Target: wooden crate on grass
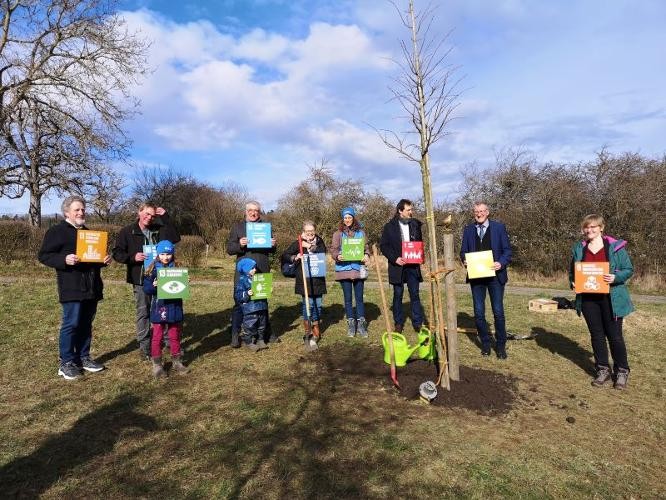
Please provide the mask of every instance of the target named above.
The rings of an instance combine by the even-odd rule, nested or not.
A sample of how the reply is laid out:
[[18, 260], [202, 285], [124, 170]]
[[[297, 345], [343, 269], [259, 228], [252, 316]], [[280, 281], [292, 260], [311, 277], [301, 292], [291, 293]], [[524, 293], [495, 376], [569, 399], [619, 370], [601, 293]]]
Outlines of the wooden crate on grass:
[[529, 310], [539, 312], [556, 312], [558, 308], [558, 303], [553, 300], [541, 298], [536, 299], [529, 300]]

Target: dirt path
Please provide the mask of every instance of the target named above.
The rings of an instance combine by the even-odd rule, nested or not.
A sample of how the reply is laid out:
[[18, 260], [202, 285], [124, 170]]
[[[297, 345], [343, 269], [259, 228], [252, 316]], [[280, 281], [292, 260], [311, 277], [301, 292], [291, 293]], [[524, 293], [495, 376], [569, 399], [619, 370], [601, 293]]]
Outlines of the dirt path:
[[[536, 296], [545, 295], [551, 297], [561, 296], [566, 297], [573, 297], [571, 290], [531, 287], [506, 286], [506, 294], [525, 296]], [[633, 302], [642, 303], [666, 304], [666, 296], [662, 295], [644, 295], [631, 293], [631, 297]], [[53, 278], [37, 277], [23, 277], [0, 276], [0, 284], [11, 283], [25, 279], [34, 282], [52, 282]], [[218, 286], [232, 286], [231, 280], [198, 280], [194, 279], [192, 283], [197, 285]], [[277, 280], [272, 283], [276, 287], [293, 287], [293, 280]], [[104, 279], [104, 283], [119, 284], [124, 283], [124, 280], [114, 279]], [[367, 281], [365, 287], [374, 289], [378, 288], [378, 283], [374, 281]], [[456, 284], [457, 291], [468, 291], [469, 287], [465, 284]]]

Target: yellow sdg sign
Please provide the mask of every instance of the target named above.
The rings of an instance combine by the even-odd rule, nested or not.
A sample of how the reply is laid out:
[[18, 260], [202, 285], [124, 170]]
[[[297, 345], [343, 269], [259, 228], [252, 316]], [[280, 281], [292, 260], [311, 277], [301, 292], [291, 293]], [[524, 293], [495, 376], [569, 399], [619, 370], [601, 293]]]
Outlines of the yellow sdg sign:
[[104, 231], [82, 230], [77, 230], [77, 237], [76, 254], [81, 262], [103, 262], [104, 258], [107, 254], [107, 245], [108, 233]]
[[157, 299], [190, 299], [189, 271], [185, 268], [162, 268], [157, 270]]

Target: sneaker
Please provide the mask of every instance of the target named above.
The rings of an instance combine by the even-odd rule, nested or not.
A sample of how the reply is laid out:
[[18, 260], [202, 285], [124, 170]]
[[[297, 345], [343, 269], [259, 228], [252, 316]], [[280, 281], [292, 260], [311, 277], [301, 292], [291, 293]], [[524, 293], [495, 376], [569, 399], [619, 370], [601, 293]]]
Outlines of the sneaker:
[[104, 365], [95, 361], [89, 357], [85, 357], [81, 359], [81, 368], [86, 371], [91, 372], [97, 372], [101, 371], [105, 369]]
[[629, 371], [624, 369], [619, 369], [616, 375], [616, 379], [614, 385], [614, 389], [622, 390], [626, 389], [628, 381]]
[[481, 355], [485, 357], [489, 357], [491, 354], [491, 347], [489, 346], [483, 346], [481, 350]]
[[150, 361], [151, 359], [151, 357], [149, 353], [147, 353], [140, 349], [138, 352], [139, 354], [140, 360], [144, 362], [146, 361]]
[[267, 349], [268, 347], [268, 345], [262, 339], [258, 339], [255, 345], [260, 349]]
[[354, 319], [347, 319], [348, 327], [347, 336], [350, 337], [354, 337], [356, 333], [356, 320]]
[[502, 360], [506, 360], [508, 356], [504, 347], [500, 347], [502, 348], [496, 348], [496, 355], [498, 359]]
[[247, 343], [243, 342], [241, 346], [253, 352], [257, 352], [258, 351], [262, 349], [256, 344], [252, 343]]
[[179, 374], [180, 375], [184, 375], [188, 373], [189, 373], [189, 368], [188, 368], [182, 363], [181, 356], [173, 356], [172, 359], [172, 370]]
[[58, 375], [63, 377], [66, 380], [74, 380], [82, 375], [81, 369], [72, 361], [68, 362], [60, 365], [58, 372]]
[[281, 341], [281, 340], [278, 336], [272, 335], [271, 335], [267, 341], [267, 343], [280, 343]]
[[367, 323], [364, 317], [359, 317], [361, 318], [358, 318], [356, 327], [357, 331], [359, 337], [366, 338], [368, 337], [367, 324]]
[[165, 371], [161, 361], [161, 357], [157, 358], [153, 358], [152, 361], [153, 362], [152, 367], [152, 373], [154, 377], [158, 379], [167, 377], [167, 375], [166, 371]]
[[[600, 387], [604, 385], [607, 381], [611, 379], [611, 372], [609, 368], [604, 366], [600, 366], [597, 370], [596, 378], [590, 383], [594, 386]], [[626, 379], [625, 382], [626, 384]]]
[[394, 325], [394, 330], [392, 330], [396, 333], [402, 333], [403, 331], [404, 325], [395, 323], [397, 324]]

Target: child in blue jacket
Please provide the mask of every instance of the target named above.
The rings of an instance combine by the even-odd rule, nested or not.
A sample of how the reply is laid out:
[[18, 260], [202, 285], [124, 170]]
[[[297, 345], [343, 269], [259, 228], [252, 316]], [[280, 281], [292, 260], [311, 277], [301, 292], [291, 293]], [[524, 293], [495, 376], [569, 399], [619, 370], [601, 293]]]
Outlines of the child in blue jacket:
[[150, 264], [146, 270], [143, 287], [146, 294], [152, 296], [150, 312], [150, 320], [152, 324], [151, 353], [152, 363], [152, 373], [157, 378], [166, 377], [166, 372], [162, 364], [162, 346], [164, 331], [167, 331], [172, 362], [172, 368], [179, 374], [186, 374], [190, 370], [182, 364], [180, 339], [182, 331], [183, 311], [182, 299], [157, 299], [157, 277], [158, 269], [168, 267], [175, 267], [174, 256], [174, 246], [169, 240], [163, 240], [158, 243], [156, 248], [157, 258]]
[[242, 345], [251, 351], [256, 352], [262, 349], [266, 349], [269, 346], [263, 340], [268, 318], [268, 303], [266, 299], [252, 300], [252, 278], [256, 272], [256, 263], [253, 259], [245, 257], [237, 262], [238, 279], [234, 291], [234, 297], [237, 302], [240, 303], [243, 314], [243, 318], [241, 326], [241, 337]]

